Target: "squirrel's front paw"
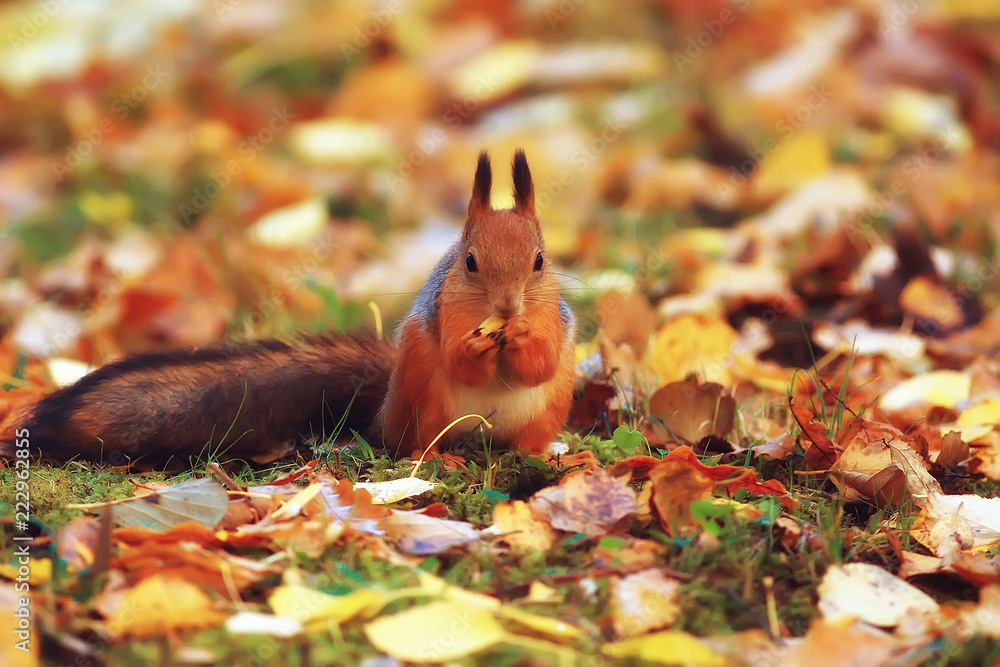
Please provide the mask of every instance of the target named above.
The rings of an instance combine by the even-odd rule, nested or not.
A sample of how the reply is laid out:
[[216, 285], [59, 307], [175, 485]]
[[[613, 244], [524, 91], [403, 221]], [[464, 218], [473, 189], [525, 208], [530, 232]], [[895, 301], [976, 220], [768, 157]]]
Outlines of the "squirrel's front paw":
[[484, 335], [479, 332], [479, 330], [475, 330], [465, 335], [462, 339], [463, 347], [466, 355], [477, 360], [484, 359], [488, 360], [496, 357], [502, 347], [502, 339], [497, 331]]
[[509, 321], [503, 328], [505, 347], [506, 350], [517, 350], [522, 348], [526, 345], [530, 335], [530, 331], [526, 322], [523, 319], [517, 318]]

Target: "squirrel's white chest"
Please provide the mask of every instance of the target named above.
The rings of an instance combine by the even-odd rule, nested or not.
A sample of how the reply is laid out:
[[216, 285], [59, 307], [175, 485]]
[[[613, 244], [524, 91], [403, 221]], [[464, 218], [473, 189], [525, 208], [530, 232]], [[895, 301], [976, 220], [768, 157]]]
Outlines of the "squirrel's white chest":
[[502, 438], [512, 435], [538, 415], [546, 406], [546, 397], [545, 384], [533, 387], [518, 386], [514, 388], [494, 382], [481, 387], [458, 386], [454, 388], [451, 404], [451, 414], [448, 421], [470, 414], [477, 414], [486, 418], [493, 426], [491, 435]]

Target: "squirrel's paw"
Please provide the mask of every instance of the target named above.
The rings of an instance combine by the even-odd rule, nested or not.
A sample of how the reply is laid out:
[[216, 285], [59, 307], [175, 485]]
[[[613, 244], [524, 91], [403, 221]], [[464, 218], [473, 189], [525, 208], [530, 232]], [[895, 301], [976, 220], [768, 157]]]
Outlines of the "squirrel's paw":
[[527, 323], [523, 320], [518, 318], [509, 321], [503, 329], [505, 342], [505, 349], [510, 350], [518, 350], [525, 346], [530, 336], [530, 331]]
[[490, 359], [496, 356], [499, 352], [502, 346], [501, 337], [495, 332], [485, 335], [481, 335], [476, 330], [463, 336], [462, 341], [466, 355], [472, 358], [477, 359], [485, 358]]

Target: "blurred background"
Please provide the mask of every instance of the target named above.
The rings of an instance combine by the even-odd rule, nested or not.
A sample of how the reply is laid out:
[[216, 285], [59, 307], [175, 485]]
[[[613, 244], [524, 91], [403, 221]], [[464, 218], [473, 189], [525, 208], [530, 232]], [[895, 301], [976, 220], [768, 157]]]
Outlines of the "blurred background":
[[[489, 149], [495, 165], [494, 205], [510, 204], [509, 162], [516, 146], [527, 150], [550, 254], [563, 268], [565, 289], [583, 319], [583, 341], [602, 327], [617, 341], [644, 347], [657, 321], [691, 311], [723, 313], [735, 328], [760, 317], [780, 345], [783, 320], [802, 338], [801, 320], [872, 315], [871, 303], [851, 298], [871, 289], [871, 277], [908, 261], [895, 235], [910, 229], [954, 293], [971, 294], [992, 310], [998, 274], [995, 253], [1000, 226], [997, 151], [1000, 135], [1000, 7], [996, 0], [699, 0], [342, 1], [211, 0], [34, 0], [0, 5], [0, 366], [6, 390], [42, 386], [125, 353], [236, 338], [374, 326], [370, 300], [380, 307], [387, 331], [401, 317], [435, 261], [455, 238], [464, 217], [477, 152]], [[777, 360], [803, 361], [789, 350]]]

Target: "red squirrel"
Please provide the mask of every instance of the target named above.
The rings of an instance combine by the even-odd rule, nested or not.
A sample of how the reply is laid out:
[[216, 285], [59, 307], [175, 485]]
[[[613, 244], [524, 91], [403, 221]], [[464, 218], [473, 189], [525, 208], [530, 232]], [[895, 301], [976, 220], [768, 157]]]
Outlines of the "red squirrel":
[[[514, 207], [498, 211], [491, 207], [492, 169], [486, 152], [479, 156], [468, 213], [461, 237], [434, 268], [392, 342], [363, 335], [311, 336], [290, 344], [274, 341], [132, 356], [109, 364], [45, 398], [12, 421], [17, 429], [27, 429], [32, 447], [57, 460], [77, 456], [118, 464], [133, 462], [151, 466], [196, 455], [266, 461], [281, 457], [304, 438], [330, 434], [338, 426], [355, 429], [393, 452], [418, 453], [454, 419], [473, 412], [491, 420], [493, 442], [529, 452], [542, 452], [563, 426], [569, 413], [575, 380], [575, 317], [561, 296], [536, 216], [532, 178], [524, 152], [518, 150], [513, 158]], [[442, 440], [446, 443], [470, 429], [459, 426]], [[490, 319], [503, 324], [489, 332], [481, 327]]]

